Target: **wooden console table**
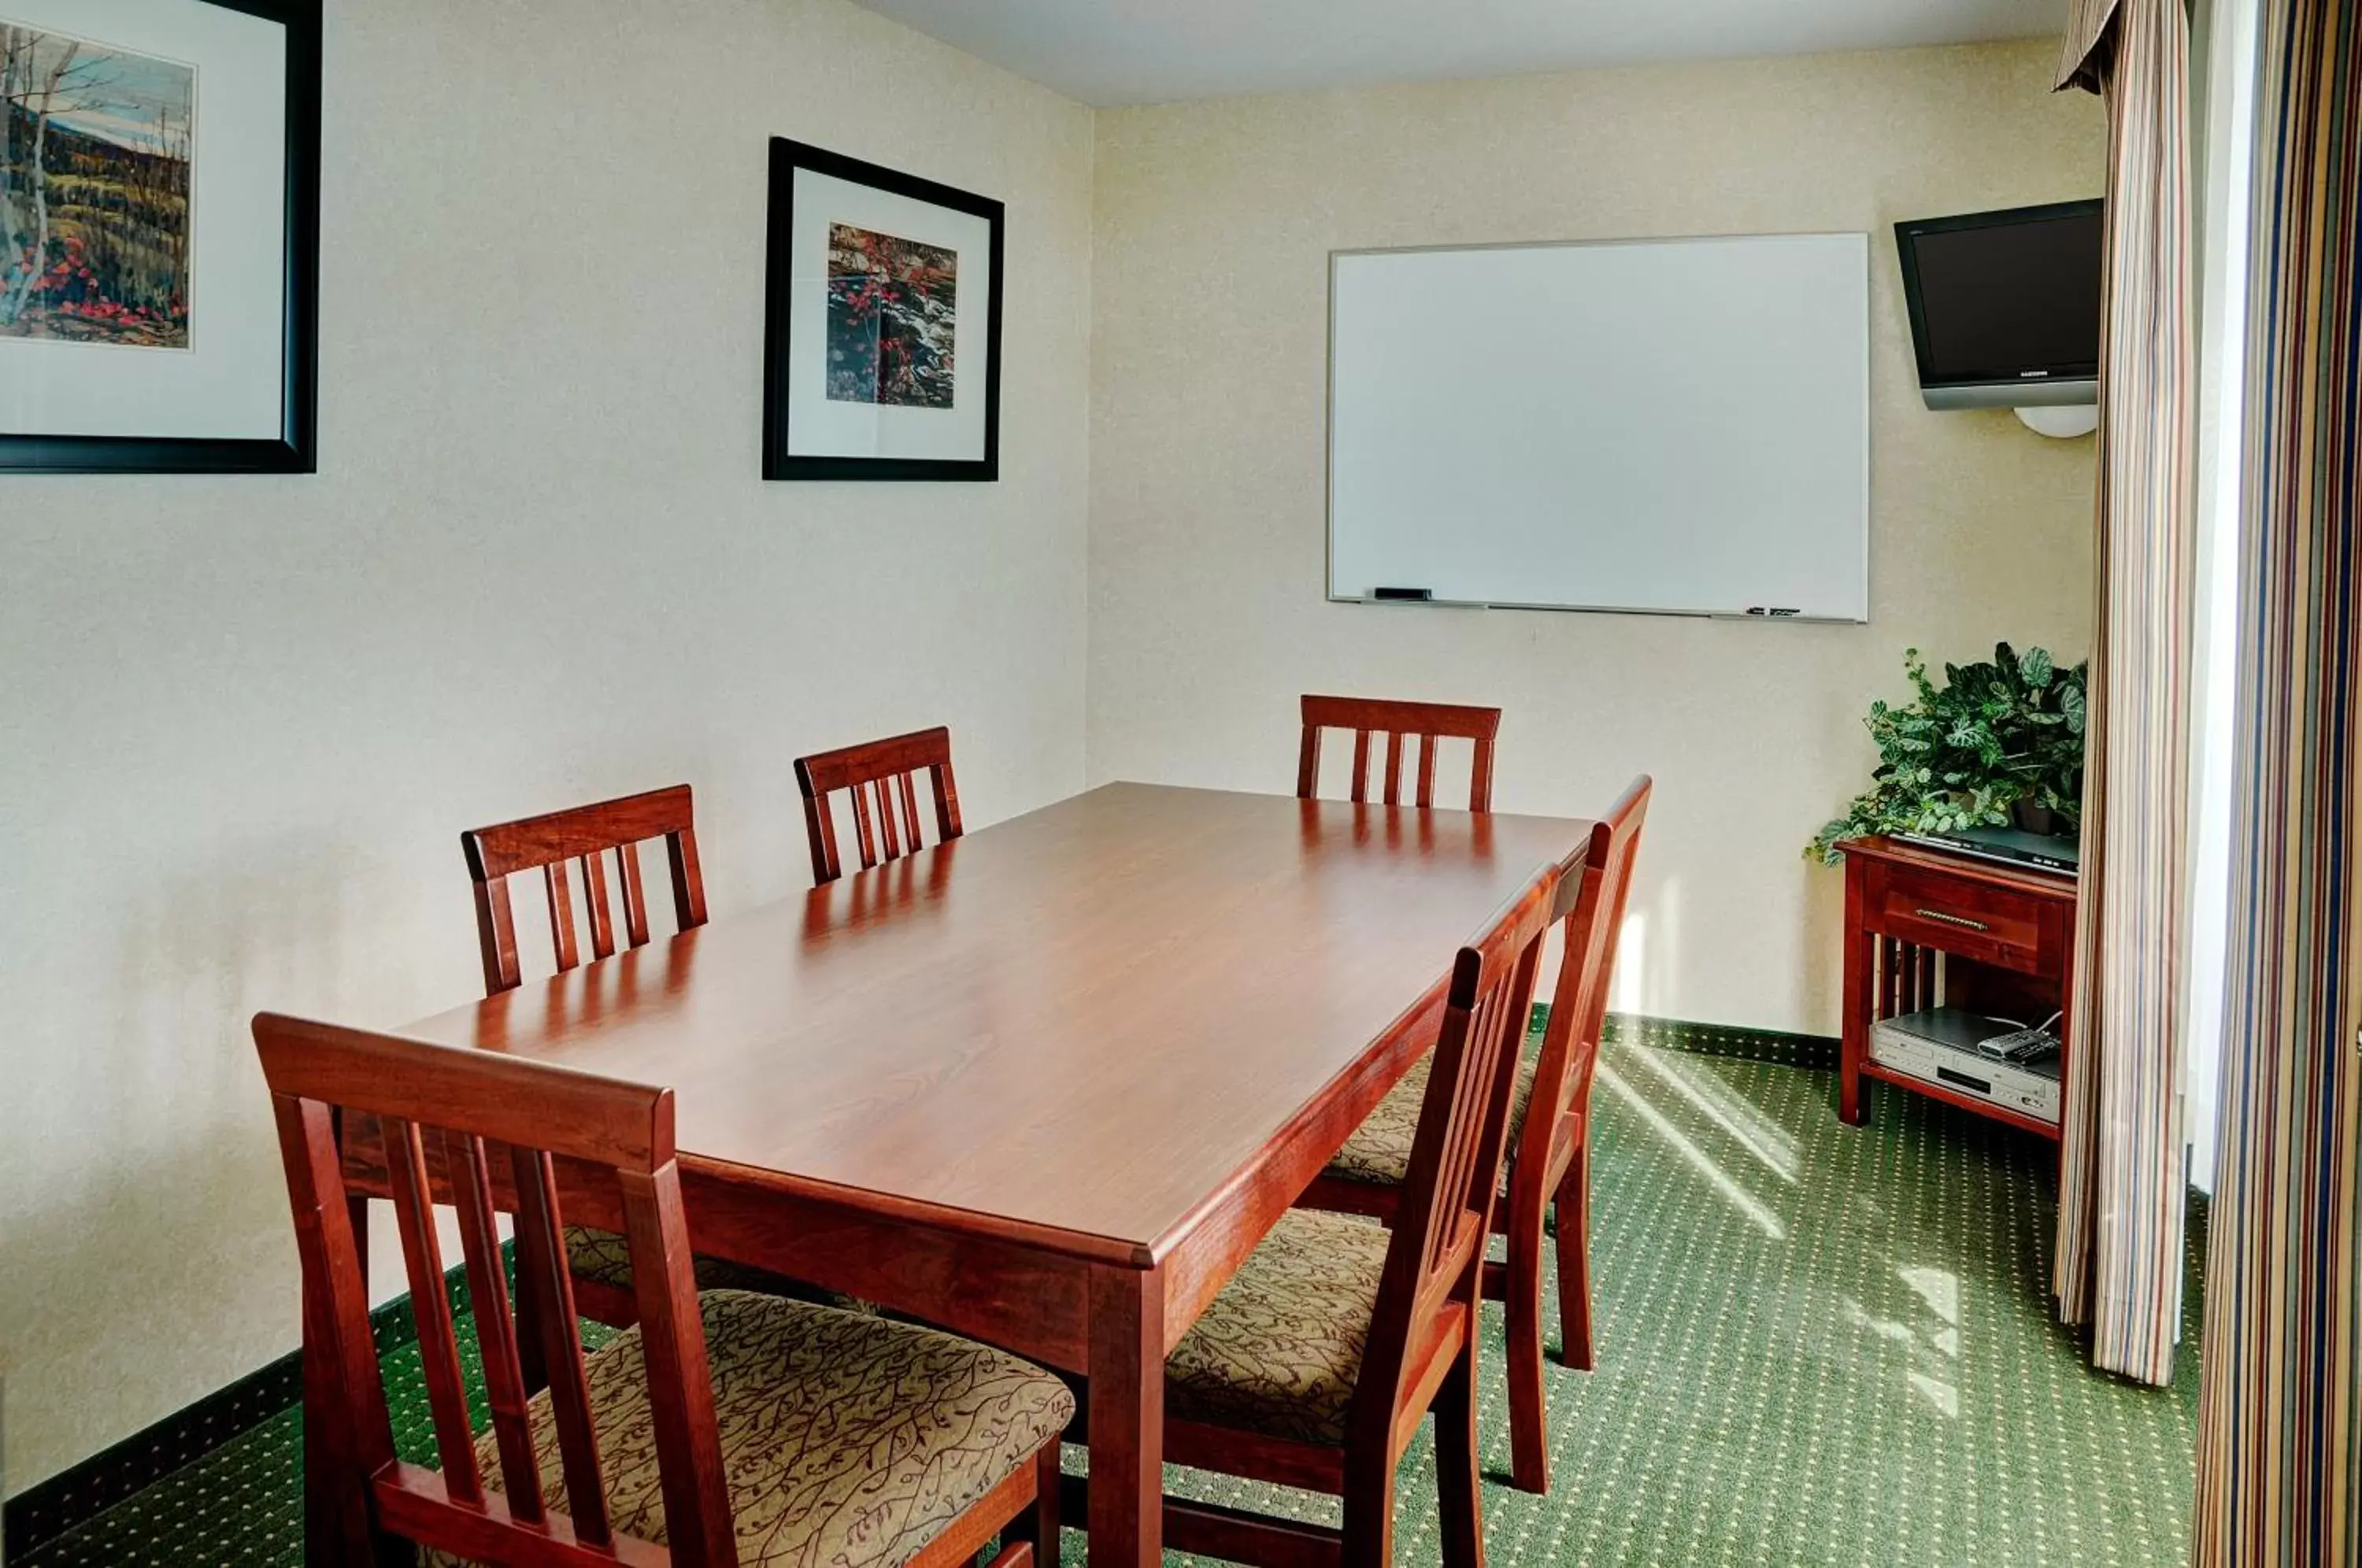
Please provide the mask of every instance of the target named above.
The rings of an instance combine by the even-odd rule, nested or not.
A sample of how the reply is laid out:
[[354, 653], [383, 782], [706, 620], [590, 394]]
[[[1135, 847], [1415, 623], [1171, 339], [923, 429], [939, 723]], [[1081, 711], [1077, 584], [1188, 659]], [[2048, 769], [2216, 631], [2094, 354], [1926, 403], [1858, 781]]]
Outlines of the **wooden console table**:
[[1839, 1096], [1840, 1120], [1858, 1126], [1868, 1119], [1862, 1086], [1865, 1077], [1911, 1090], [2056, 1141], [2059, 1128], [2014, 1110], [1889, 1069], [1870, 1057], [1870, 1031], [1874, 1021], [1946, 1004], [2036, 1023], [2058, 1010], [2062, 1078], [2067, 1052], [2071, 1050], [2070, 1003], [2074, 951], [2077, 885], [2073, 878], [1946, 854], [1878, 835], [1842, 843], [1847, 876], [1842, 1043]]

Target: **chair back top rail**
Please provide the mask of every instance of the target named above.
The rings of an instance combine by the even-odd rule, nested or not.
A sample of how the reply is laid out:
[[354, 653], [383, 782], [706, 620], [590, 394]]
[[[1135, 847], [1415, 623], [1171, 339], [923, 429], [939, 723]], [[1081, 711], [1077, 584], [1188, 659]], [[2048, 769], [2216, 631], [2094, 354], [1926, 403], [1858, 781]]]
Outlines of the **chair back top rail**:
[[[306, 1332], [333, 1370], [334, 1393], [317, 1403], [326, 1426], [308, 1451], [330, 1472], [314, 1482], [336, 1494], [365, 1493], [374, 1504], [364, 1515], [394, 1520], [418, 1543], [505, 1562], [665, 1562], [685, 1568], [736, 1568], [734, 1536], [675, 1157], [673, 1092], [545, 1065], [265, 1013], [252, 1026], [276, 1117], [303, 1267]], [[555, 1159], [602, 1168], [615, 1182], [625, 1220], [654, 1422], [668, 1547], [618, 1534], [608, 1515], [578, 1320], [561, 1234]], [[426, 1472], [397, 1462], [337, 1135], [347, 1115], [372, 1116], [381, 1125], [398, 1232], [418, 1323], [421, 1363], [441, 1469]], [[434, 1209], [446, 1201], [456, 1209], [502, 1485], [494, 1496], [479, 1467]], [[530, 1384], [546, 1377], [568, 1512], [546, 1507], [529, 1418]], [[502, 1206], [514, 1213], [516, 1289], [509, 1291], [494, 1214]]]
[[1561, 869], [1554, 864], [1542, 867], [1528, 886], [1506, 902], [1455, 957], [1398, 1214], [1395, 1220], [1355, 1400], [1353, 1421], [1392, 1424], [1415, 1348], [1429, 1342], [1437, 1317], [1454, 1301], [1473, 1316], [1504, 1150], [1510, 1096], [1534, 988], [1542, 938], [1548, 931]]
[[1307, 694], [1301, 698], [1301, 734], [1297, 793], [1302, 799], [1317, 797], [1322, 734], [1327, 729], [1352, 730], [1355, 736], [1351, 778], [1351, 801], [1360, 804], [1369, 800], [1373, 734], [1385, 736], [1382, 801], [1390, 806], [1401, 804], [1404, 740], [1414, 735], [1419, 740], [1413, 803], [1423, 810], [1433, 806], [1436, 753], [1440, 737], [1465, 738], [1473, 743], [1469, 811], [1489, 812], [1495, 743], [1500, 717], [1499, 708], [1394, 700], [1352, 698]]
[[1562, 956], [1537, 1066], [1535, 1086], [1518, 1154], [1521, 1169], [1529, 1159], [1540, 1174], [1565, 1117], [1587, 1105], [1626, 906], [1652, 787], [1651, 778], [1643, 774], [1630, 782], [1604, 818], [1594, 824], [1580, 874], [1562, 879], [1553, 919], [1564, 931]]
[[538, 869], [543, 875], [556, 968], [572, 970], [580, 962], [568, 862], [576, 863], [593, 958], [608, 958], [617, 948], [605, 856], [613, 856], [625, 944], [637, 948], [651, 940], [637, 845], [660, 836], [666, 844], [678, 931], [703, 924], [707, 920], [690, 789], [684, 784], [462, 833], [462, 846], [472, 878], [487, 995], [513, 989], [522, 979], [506, 878], [516, 872]]
[[916, 778], [922, 771], [929, 778], [938, 844], [958, 838], [963, 833], [948, 727], [937, 727], [798, 758], [795, 768], [804, 807], [816, 886], [829, 883], [844, 874], [829, 796], [841, 790], [850, 793], [862, 869], [866, 870], [923, 848]]

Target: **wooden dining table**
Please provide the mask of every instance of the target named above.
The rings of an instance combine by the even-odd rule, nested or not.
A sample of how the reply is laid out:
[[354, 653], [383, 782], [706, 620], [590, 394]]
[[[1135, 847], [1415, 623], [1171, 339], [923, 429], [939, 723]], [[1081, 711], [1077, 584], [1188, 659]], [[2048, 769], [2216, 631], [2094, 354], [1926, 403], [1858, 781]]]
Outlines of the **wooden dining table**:
[[[1114, 783], [835, 882], [417, 1022], [400, 1032], [421, 1041], [516, 1055], [675, 1089], [685, 1205], [694, 1248], [861, 1297], [1087, 1378], [1089, 1559], [1096, 1568], [1160, 1562], [1164, 1361], [1194, 1320], [1366, 1115], [1429, 1046], [1451, 958], [1492, 911], [1584, 844], [1590, 823]], [[568, 1220], [620, 1230], [611, 1198], [559, 1175]], [[370, 1176], [358, 1146], [348, 1153], [357, 1187]]]

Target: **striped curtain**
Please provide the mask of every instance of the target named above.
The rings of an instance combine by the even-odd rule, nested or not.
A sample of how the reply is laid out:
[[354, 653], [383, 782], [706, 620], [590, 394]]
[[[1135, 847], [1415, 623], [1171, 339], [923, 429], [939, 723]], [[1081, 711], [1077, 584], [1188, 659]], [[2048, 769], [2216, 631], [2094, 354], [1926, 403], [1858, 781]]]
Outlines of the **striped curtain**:
[[2241, 654], [2230, 965], [2215, 1217], [2210, 1242], [2193, 1561], [2203, 1566], [2356, 1564], [2362, 1557], [2362, 1270], [2356, 1238], [2362, 1175], [2362, 28], [2355, 0], [2265, 0], [2261, 6], [2240, 611]]
[[2170, 1382], [2180, 1316], [2185, 1181], [2179, 982], [2187, 868], [2188, 690], [2194, 547], [2196, 330], [2189, 113], [2189, 23], [2181, 0], [2075, 0], [2059, 83], [2103, 94], [2110, 119], [2105, 314], [2103, 327], [2096, 583], [2077, 945], [2062, 1122], [2061, 1186], [2053, 1282], [2063, 1320], [2090, 1325], [2094, 1364], [2154, 1385]]

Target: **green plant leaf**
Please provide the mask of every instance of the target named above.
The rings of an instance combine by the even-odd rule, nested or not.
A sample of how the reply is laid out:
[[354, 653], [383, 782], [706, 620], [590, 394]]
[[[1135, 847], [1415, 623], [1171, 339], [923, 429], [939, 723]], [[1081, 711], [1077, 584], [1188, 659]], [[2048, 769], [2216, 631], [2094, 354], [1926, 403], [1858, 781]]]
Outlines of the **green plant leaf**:
[[2003, 641], [1989, 663], [1944, 666], [1944, 685], [1932, 680], [1919, 649], [1904, 650], [1904, 674], [1916, 695], [1900, 705], [1882, 698], [1871, 701], [1864, 723], [1880, 753], [1868, 789], [1813, 837], [1805, 855], [1833, 865], [1842, 858], [1834, 846], [1848, 837], [1899, 831], [1949, 831], [1975, 824], [2006, 824], [2017, 801], [2037, 801], [2072, 822], [2080, 813], [2087, 666], [2061, 668], [2046, 648], [2031, 647], [2022, 655]]

